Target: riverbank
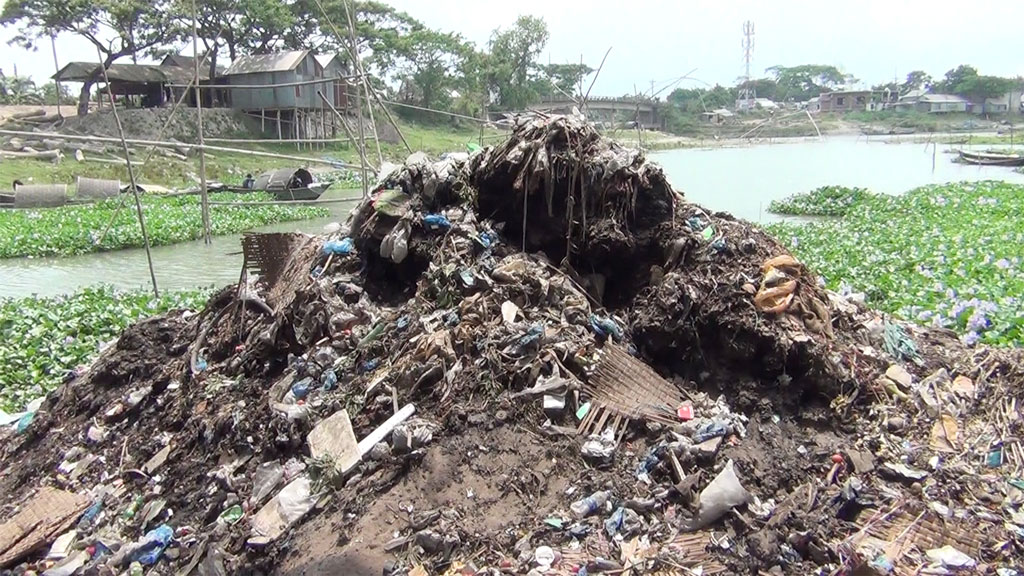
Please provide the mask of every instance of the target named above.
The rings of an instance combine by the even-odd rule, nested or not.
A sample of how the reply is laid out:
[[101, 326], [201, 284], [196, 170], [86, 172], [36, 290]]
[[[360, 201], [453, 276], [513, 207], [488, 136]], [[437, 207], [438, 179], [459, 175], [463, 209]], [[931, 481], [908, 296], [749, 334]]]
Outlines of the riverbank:
[[25, 403], [50, 391], [75, 373], [76, 368], [88, 363], [99, 353], [102, 346], [119, 336], [125, 328], [142, 318], [178, 308], [201, 308], [209, 294], [209, 290], [198, 290], [164, 292], [157, 300], [150, 291], [121, 291], [106, 287], [93, 287], [65, 296], [50, 298], [0, 298], [0, 356], [4, 361], [4, 369], [0, 371], [0, 410], [19, 411]]
[[[60, 183], [72, 185], [79, 176], [129, 182], [120, 146], [106, 146], [106, 153], [84, 152], [85, 161], [78, 161], [69, 153], [58, 163], [25, 158], [4, 158], [0, 163], [0, 190], [6, 189], [15, 178], [25, 183], [45, 184]], [[443, 125], [400, 122], [402, 132], [413, 151], [421, 151], [435, 157], [447, 152], [466, 151], [469, 144], [493, 143], [506, 135], [504, 130], [486, 129], [482, 133], [479, 127], [449, 124]], [[207, 152], [205, 156], [207, 180], [240, 185], [246, 174], [258, 174], [274, 168], [304, 166], [302, 161], [265, 157], [229, 152]], [[170, 188], [194, 186], [198, 183], [199, 168], [197, 155], [192, 153], [183, 159], [176, 156], [167, 156], [157, 151], [149, 162], [134, 169], [139, 183], [149, 183]], [[357, 150], [349, 142], [335, 142], [318, 145], [285, 144], [268, 141], [242, 143], [216, 142], [219, 146], [287, 155], [332, 160], [358, 165], [360, 161]], [[381, 141], [381, 154], [386, 161], [401, 162], [410, 154], [402, 143]], [[371, 139], [367, 144], [369, 159], [373, 165], [379, 164], [376, 148]], [[141, 162], [147, 155], [143, 147], [137, 147], [132, 161]], [[310, 163], [318, 171], [327, 165]], [[91, 160], [96, 158], [104, 160], [99, 162]]]
[[[0, 259], [28, 256], [66, 256], [144, 246], [144, 242], [133, 201], [120, 198], [113, 198], [96, 203], [32, 210], [0, 210]], [[142, 200], [150, 243], [154, 246], [172, 244], [200, 238], [202, 234], [202, 217], [199, 197], [195, 195], [170, 197], [145, 195]], [[210, 207], [212, 235], [231, 234], [274, 223], [322, 217], [329, 213], [325, 208], [314, 206], [269, 205], [265, 206], [232, 206], [219, 205]], [[272, 200], [273, 196], [266, 193], [237, 194], [219, 193], [210, 195], [212, 202], [255, 202]]]
[[863, 292], [870, 306], [921, 324], [953, 329], [969, 344], [979, 342], [1008, 346], [1024, 346], [1024, 238], [1024, 185], [995, 181], [925, 186], [898, 196], [879, 194], [860, 196], [841, 217], [801, 224], [777, 223], [766, 227], [810, 268], [820, 274], [830, 288], [842, 292]]

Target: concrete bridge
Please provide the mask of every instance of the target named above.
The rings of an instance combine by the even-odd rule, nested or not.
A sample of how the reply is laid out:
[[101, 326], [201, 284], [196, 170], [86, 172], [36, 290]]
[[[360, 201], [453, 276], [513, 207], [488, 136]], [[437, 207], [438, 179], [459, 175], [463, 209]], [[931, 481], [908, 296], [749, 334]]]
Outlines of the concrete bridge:
[[[587, 101], [585, 110], [581, 110], [589, 120], [609, 127], [627, 125], [638, 121], [644, 129], [660, 129], [660, 121], [655, 104], [651, 101], [625, 98], [593, 98]], [[534, 111], [557, 114], [569, 114], [574, 107], [579, 108], [577, 102], [567, 99], [545, 101], [528, 107], [528, 111]]]

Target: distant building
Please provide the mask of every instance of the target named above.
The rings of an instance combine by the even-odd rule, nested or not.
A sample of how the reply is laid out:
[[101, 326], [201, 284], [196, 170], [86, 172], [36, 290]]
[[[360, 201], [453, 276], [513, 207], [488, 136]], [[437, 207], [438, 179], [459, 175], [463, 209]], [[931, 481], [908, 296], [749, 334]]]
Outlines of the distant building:
[[1024, 110], [1024, 96], [1020, 88], [1009, 92], [1001, 96], [987, 99], [983, 102], [979, 103], [973, 103], [970, 108], [973, 113], [978, 114], [1021, 114]]
[[724, 108], [720, 108], [709, 112], [703, 112], [701, 115], [703, 120], [709, 123], [718, 124], [724, 123], [734, 116], [732, 112]]
[[779, 108], [779, 105], [775, 102], [767, 98], [754, 98], [754, 107], [759, 109], [774, 110]]
[[912, 104], [917, 111], [928, 113], [946, 113], [967, 112], [970, 104], [968, 100], [961, 96], [949, 94], [923, 94]]
[[[188, 84], [193, 78], [195, 72], [174, 66], [165, 66], [146, 64], [114, 63], [107, 68], [106, 73], [109, 84], [106, 89], [115, 95], [124, 97], [126, 104], [144, 107], [158, 107], [166, 104], [173, 99], [172, 85]], [[102, 66], [94, 62], [71, 62], [59, 70], [52, 78], [61, 82], [84, 82], [91, 79], [99, 84], [104, 81]]]
[[[820, 94], [816, 107], [819, 112], [841, 113], [866, 110], [877, 111], [892, 106], [897, 98], [897, 93], [888, 91], [856, 90], [843, 90], [841, 91], [827, 92]], [[815, 111], [809, 106], [808, 111]]]

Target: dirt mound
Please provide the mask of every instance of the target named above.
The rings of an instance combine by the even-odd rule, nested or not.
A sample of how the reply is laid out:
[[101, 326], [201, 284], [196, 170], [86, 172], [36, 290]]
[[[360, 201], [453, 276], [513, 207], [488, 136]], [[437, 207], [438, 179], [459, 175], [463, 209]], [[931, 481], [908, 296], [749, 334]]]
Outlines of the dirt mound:
[[[135, 325], [85, 373], [50, 396], [26, 430], [0, 441], [2, 503], [13, 513], [45, 485], [89, 496], [91, 501], [64, 556], [87, 570], [122, 570], [134, 561], [153, 566], [154, 573], [532, 574], [629, 573], [909, 573], [973, 562], [980, 570], [1018, 567], [1024, 530], [1021, 515], [1021, 351], [967, 350], [946, 332], [927, 331], [889, 320], [819, 288], [816, 277], [757, 227], [688, 203], [642, 155], [608, 142], [576, 117], [554, 117], [519, 124], [508, 142], [473, 156], [433, 162], [418, 154], [382, 180], [340, 233], [328, 238], [281, 234], [249, 236], [243, 241], [250, 278], [215, 295], [201, 314], [172, 314]], [[49, 566], [41, 551], [0, 562]]]
[[[239, 111], [219, 108], [202, 109], [204, 136], [211, 138], [245, 138], [258, 137], [251, 130], [258, 129], [258, 125]], [[119, 115], [127, 138], [132, 139], [155, 140], [161, 135], [161, 131], [171, 114], [171, 107], [162, 108], [129, 109], [119, 110]], [[113, 114], [108, 109], [95, 111], [83, 117], [75, 116], [67, 118], [57, 128], [60, 133], [92, 135], [117, 138], [119, 135]], [[174, 117], [163, 136], [163, 140], [172, 139], [188, 142], [198, 141], [198, 112], [195, 108], [181, 107], [174, 112]]]

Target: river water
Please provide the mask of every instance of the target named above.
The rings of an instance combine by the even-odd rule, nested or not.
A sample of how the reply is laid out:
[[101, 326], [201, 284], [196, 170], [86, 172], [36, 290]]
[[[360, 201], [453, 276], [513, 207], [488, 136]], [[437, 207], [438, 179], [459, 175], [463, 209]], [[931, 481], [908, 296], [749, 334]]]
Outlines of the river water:
[[[654, 153], [651, 157], [662, 165], [674, 186], [682, 191], [688, 199], [713, 210], [725, 211], [757, 223], [778, 219], [766, 212], [769, 201], [829, 184], [864, 187], [879, 193], [897, 194], [924, 184], [995, 179], [1024, 183], [1024, 175], [1002, 167], [980, 167], [951, 163], [952, 155], [943, 153], [941, 144], [933, 162], [933, 149], [920, 143], [899, 143], [885, 138], [831, 137], [824, 140], [797, 140], [741, 147], [677, 150]], [[150, 282], [144, 249], [134, 249], [64, 258], [10, 259], [0, 261], [0, 297], [49, 296], [70, 292], [85, 286], [103, 283], [123, 288], [148, 288]], [[215, 237], [211, 246], [200, 241], [152, 248], [159, 287], [166, 289], [218, 286], [237, 281], [241, 264], [239, 235]], [[275, 225], [259, 229], [263, 231], [284, 231], [321, 232], [327, 223], [344, 220], [353, 204], [326, 204], [332, 213], [330, 217]], [[323, 198], [340, 198], [359, 193], [351, 190], [330, 190]]]

